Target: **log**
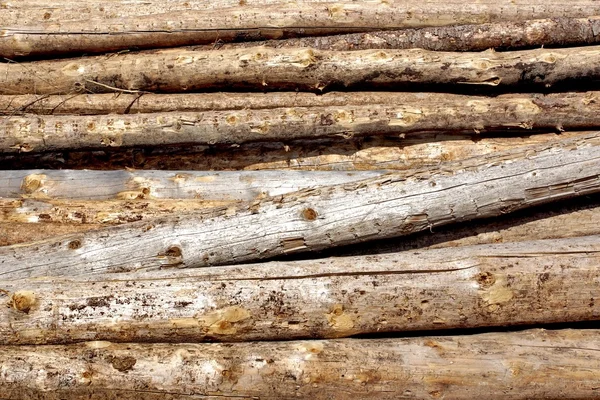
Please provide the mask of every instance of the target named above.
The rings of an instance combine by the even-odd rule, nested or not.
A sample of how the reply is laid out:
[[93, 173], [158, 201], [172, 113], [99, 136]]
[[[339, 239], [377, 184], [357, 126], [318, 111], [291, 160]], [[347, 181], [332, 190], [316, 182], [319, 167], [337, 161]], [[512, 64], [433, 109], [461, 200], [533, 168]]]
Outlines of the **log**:
[[275, 48], [308, 47], [320, 50], [334, 50], [339, 51], [377, 49], [402, 49], [419, 48], [436, 51], [483, 51], [491, 48], [505, 50], [513, 50], [536, 47], [576, 46], [598, 44], [600, 40], [600, 17], [594, 16], [583, 18], [567, 18], [555, 16], [549, 19], [531, 20], [519, 22], [504, 21], [495, 23], [434, 27], [388, 31], [378, 31], [340, 35], [295, 38], [257, 42], [242, 42], [205, 45], [204, 48], [233, 49], [245, 48], [260, 45]]
[[[554, 203], [540, 208], [528, 209], [527, 213], [519, 212], [491, 220], [477, 221], [439, 228], [434, 231], [420, 232], [398, 240], [390, 239], [322, 251], [316, 256], [344, 256], [405, 251], [419, 249], [453, 247], [481, 244], [546, 239], [554, 239], [593, 235], [600, 235], [600, 199], [584, 197], [581, 201], [575, 203], [572, 199], [567, 205]], [[62, 203], [42, 201], [41, 205], [48, 207], [42, 211], [38, 208], [37, 214], [32, 210], [27, 215], [21, 207], [15, 211], [3, 209], [0, 215], [0, 246], [39, 241], [67, 233], [81, 233], [100, 228], [109, 224], [119, 224], [148, 219], [158, 216], [190, 209], [188, 204], [177, 201], [165, 204], [160, 208], [157, 201], [143, 201], [118, 203], [100, 210], [85, 208], [86, 204], [79, 204], [79, 209], [68, 208]], [[25, 204], [36, 204], [26, 200]]]
[[[89, 278], [34, 278], [3, 282], [0, 286], [3, 299], [9, 306], [0, 308], [0, 344], [60, 344], [91, 340], [105, 340], [117, 342], [165, 342], [244, 341], [344, 337], [360, 334], [583, 321], [600, 319], [600, 304], [597, 297], [597, 283], [600, 278], [600, 235], [576, 238], [488, 245], [375, 255], [207, 268], [198, 270], [158, 271], [135, 274], [97, 274]], [[172, 254], [164, 256], [167, 264], [178, 256]]]
[[354, 138], [343, 141], [336, 139], [317, 139], [280, 142], [257, 142], [228, 146], [165, 146], [149, 148], [112, 148], [108, 150], [48, 152], [40, 153], [0, 153], [0, 169], [129, 169], [212, 170], [269, 170], [273, 169], [334, 171], [339, 170], [403, 170], [437, 165], [441, 162], [469, 158], [526, 145], [549, 143], [560, 138], [586, 136], [589, 132], [571, 132], [536, 134], [528, 136], [517, 136], [504, 134], [500, 137], [473, 133], [438, 132], [416, 133], [403, 136], [370, 136]]
[[44, 13], [41, 20], [36, 18], [30, 23], [19, 21], [14, 25], [0, 26], [0, 56], [7, 58], [36, 55], [89, 53], [153, 47], [171, 47], [189, 44], [204, 44], [218, 41], [276, 39], [299, 35], [304, 36], [354, 32], [364, 32], [382, 29], [397, 29], [436, 26], [457, 25], [550, 18], [557, 16], [583, 18], [598, 14], [598, 7], [594, 0], [559, 1], [525, 0], [516, 2], [507, 0], [497, 1], [487, 0], [472, 4], [434, 0], [426, 1], [411, 1], [389, 0], [385, 2], [373, 1], [358, 3], [347, 1], [338, 2], [304, 1], [295, 3], [263, 2], [253, 5], [247, 5], [245, 0], [241, 5], [215, 9], [189, 9], [184, 12], [169, 10], [170, 3], [162, 5], [150, 5], [151, 10], [134, 11], [140, 6], [134, 3], [127, 7], [132, 10], [107, 19], [96, 13], [86, 20], [85, 13], [77, 20], [61, 19], [60, 12], [55, 21], [50, 21], [53, 13]]
[[54, 400], [90, 399], [95, 400], [126, 400], [143, 398], [147, 400], [249, 398], [286, 399], [298, 398], [323, 399], [461, 399], [490, 398], [507, 400], [528, 399], [595, 399], [600, 397], [596, 386], [600, 372], [598, 330], [536, 330], [506, 333], [490, 333], [462, 336], [442, 336], [384, 339], [345, 339], [318, 341], [261, 342], [228, 344], [119, 344], [98, 341], [65, 346], [0, 346], [0, 353], [5, 368], [0, 380], [0, 389], [12, 400], [39, 398]]
[[189, 199], [226, 202], [237, 201], [248, 201], [267, 196], [275, 196], [312, 187], [325, 186], [353, 182], [381, 176], [385, 171], [258, 171], [181, 171], [149, 170], [143, 171], [121, 170], [117, 171], [53, 170], [15, 170], [13, 171], [0, 171], [0, 198], [20, 197], [39, 200], [54, 199], [89, 200], [104, 200], [117, 199], [124, 200], [147, 199]]
[[444, 85], [453, 90], [473, 88], [528, 86], [539, 89], [558, 84], [574, 83], [583, 79], [598, 79], [599, 74], [595, 66], [600, 60], [600, 46], [594, 46], [559, 49], [539, 49], [510, 52], [435, 52], [421, 49], [389, 50], [325, 51], [307, 48], [295, 49], [274, 49], [263, 47], [219, 51], [174, 49], [160, 51], [69, 59], [36, 61], [27, 63], [6, 63], [0, 76], [0, 94], [8, 95], [25, 94], [62, 94], [120, 92], [177, 92], [211, 90], [229, 91], [234, 90], [297, 90], [317, 92], [358, 88], [422, 88], [423, 84]]
[[600, 92], [585, 92], [542, 95], [532, 94], [505, 95], [492, 98], [432, 93], [422, 94], [383, 94], [386, 104], [371, 104], [322, 107], [300, 107], [248, 110], [208, 111], [200, 113], [184, 112], [170, 112], [146, 114], [75, 116], [47, 116], [31, 115], [7, 117], [0, 120], [0, 129], [5, 133], [0, 139], [0, 152], [54, 151], [68, 149], [83, 149], [190, 144], [235, 144], [257, 141], [281, 141], [320, 138], [338, 138], [342, 140], [356, 136], [379, 135], [393, 135], [432, 131], [505, 131], [587, 129], [600, 126]]
[[535, 146], [444, 165], [437, 169], [430, 169], [409, 173], [391, 173], [378, 178], [340, 185], [309, 189], [219, 209], [189, 213], [92, 231], [84, 235], [69, 235], [31, 244], [4, 247], [0, 249], [0, 276], [4, 280], [24, 278], [30, 276], [57, 276], [160, 268], [169, 265], [180, 267], [196, 267], [244, 262], [286, 254], [320, 250], [325, 248], [405, 235], [450, 223], [494, 216], [553, 201], [600, 192], [600, 166], [598, 152], [600, 133], [576, 140], [570, 139], [551, 146]]

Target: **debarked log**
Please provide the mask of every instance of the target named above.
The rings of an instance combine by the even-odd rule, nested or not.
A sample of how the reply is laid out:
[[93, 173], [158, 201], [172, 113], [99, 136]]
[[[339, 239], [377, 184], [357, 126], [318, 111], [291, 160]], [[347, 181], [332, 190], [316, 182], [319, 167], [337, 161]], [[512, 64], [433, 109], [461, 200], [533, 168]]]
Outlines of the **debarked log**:
[[286, 48], [276, 49], [261, 46], [246, 49], [202, 50], [176, 49], [79, 58], [3, 64], [0, 76], [0, 94], [7, 95], [36, 94], [62, 94], [120, 92], [177, 92], [211, 90], [293, 90], [319, 92], [350, 88], [400, 88], [418, 85], [446, 85], [454, 90], [477, 87], [512, 87], [516, 85], [546, 88], [555, 84], [587, 79], [596, 80], [600, 77], [597, 65], [600, 61], [600, 46], [577, 47], [558, 49], [539, 49], [503, 52], [439, 52], [419, 49], [393, 50], [326, 51], [307, 48]]
[[248, 201], [262, 197], [278, 195], [312, 187], [325, 186], [352, 182], [381, 176], [385, 171], [222, 171], [218, 172], [210, 171], [122, 170], [113, 171], [61, 170], [10, 170], [0, 172], [0, 198], [19, 198], [43, 200], [48, 199], [95, 200], [174, 199], [192, 199], [206, 201]]
[[[8, 5], [0, 14], [4, 23], [0, 28], [0, 56], [8, 58], [32, 55], [76, 54], [155, 47], [171, 47], [189, 44], [201, 44], [225, 41], [276, 39], [288, 37], [422, 27], [473, 24], [506, 21], [520, 21], [560, 16], [582, 18], [599, 14], [595, 0], [574, 0], [568, 3], [559, 0], [495, 1], [491, 0], [479, 1], [476, 5], [436, 0], [423, 1], [377, 0], [358, 3], [350, 1], [317, 1], [283, 2], [245, 0], [241, 2], [217, 2], [215, 6], [201, 7], [198, 2], [149, 4], [107, 5], [108, 10], [95, 4], [86, 6], [95, 12], [82, 12], [73, 20], [73, 5], [53, 8], [42, 13], [21, 12], [24, 18], [14, 21], [19, 12], [12, 12]], [[86, 9], [85, 1], [80, 8]]]
[[[300, 107], [193, 112], [170, 112], [141, 114], [76, 116], [72, 115], [36, 115], [8, 116], [0, 119], [0, 129], [4, 134], [0, 139], [0, 152], [33, 152], [72, 149], [107, 149], [121, 147], [196, 144], [202, 145], [227, 144], [235, 145], [246, 142], [333, 138], [342, 141], [358, 136], [381, 135], [404, 135], [418, 132], [441, 131], [445, 132], [524, 131], [532, 129], [581, 130], [600, 126], [600, 92], [587, 92], [544, 95], [529, 94], [507, 95], [491, 98], [444, 94], [382, 94], [384, 104], [343, 105], [324, 107]], [[372, 99], [375, 95], [369, 92], [364, 99]], [[355, 101], [362, 99], [357, 93]]]
[[600, 397], [597, 389], [600, 361], [597, 356], [600, 346], [600, 330], [530, 330], [506, 333], [490, 333], [462, 336], [439, 336], [389, 339], [345, 339], [314, 341], [261, 342], [225, 344], [119, 344], [99, 341], [63, 346], [1, 346], [0, 353], [4, 368], [0, 380], [0, 391], [11, 400], [42, 398], [46, 400], [133, 400], [142, 397], [149, 400], [246, 398], [287, 399], [308, 398], [317, 400], [358, 398], [389, 399], [437, 399], [470, 400], [474, 398], [490, 398], [506, 400], [529, 399], [571, 399], [588, 400]]
[[30, 244], [8, 246], [0, 249], [0, 277], [5, 280], [34, 276], [72, 275], [142, 269], [154, 269], [167, 266], [198, 267], [263, 259], [283, 254], [311, 251], [382, 238], [397, 237], [451, 223], [494, 216], [556, 200], [576, 197], [600, 191], [600, 156], [598, 151], [600, 132], [584, 138], [564, 140], [552, 145], [527, 147], [453, 163], [444, 163], [437, 169], [392, 173], [359, 182], [309, 189], [213, 210], [202, 210], [93, 231], [83, 235], [70, 235]]
[[[359, 334], [596, 320], [600, 319], [600, 306], [597, 282], [600, 278], [600, 235], [575, 238], [472, 246], [388, 254], [255, 264], [198, 269], [158, 271], [133, 274], [99, 274], [86, 278], [34, 278], [3, 282], [0, 286], [0, 298], [8, 307], [0, 307], [0, 344], [37, 344], [68, 343], [89, 340], [170, 342], [284, 340], [288, 339], [345, 337]], [[166, 264], [171, 263], [182, 255], [173, 253], [163, 255]]]

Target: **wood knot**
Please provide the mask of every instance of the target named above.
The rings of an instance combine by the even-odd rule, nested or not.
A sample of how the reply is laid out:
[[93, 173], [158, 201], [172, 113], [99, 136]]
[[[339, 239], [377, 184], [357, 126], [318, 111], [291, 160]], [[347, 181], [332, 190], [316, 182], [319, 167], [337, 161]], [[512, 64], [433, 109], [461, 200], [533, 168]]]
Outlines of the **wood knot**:
[[13, 294], [8, 304], [9, 306], [18, 311], [23, 313], [28, 314], [31, 309], [36, 302], [36, 298], [34, 293], [30, 291], [18, 291]]
[[310, 208], [307, 208], [302, 211], [302, 216], [305, 220], [310, 221], [315, 221], [318, 215], [316, 211], [314, 209]]
[[165, 255], [169, 257], [182, 257], [182, 251], [180, 247], [176, 246], [171, 246], [166, 250]]
[[496, 280], [494, 276], [494, 275], [489, 272], [481, 272], [483, 273], [479, 273], [476, 277], [476, 279], [478, 283], [481, 287], [486, 288], [490, 287], [494, 284]]
[[82, 247], [82, 242], [78, 239], [76, 239], [68, 243], [68, 245], [69, 249], [74, 250], [78, 249]]

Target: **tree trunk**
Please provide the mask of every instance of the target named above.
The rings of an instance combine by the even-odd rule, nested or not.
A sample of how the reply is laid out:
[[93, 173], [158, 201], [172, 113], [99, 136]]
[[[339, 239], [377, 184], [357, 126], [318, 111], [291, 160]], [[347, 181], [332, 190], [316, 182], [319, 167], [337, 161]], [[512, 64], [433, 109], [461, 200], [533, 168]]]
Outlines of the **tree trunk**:
[[77, 275], [96, 272], [150, 269], [167, 266], [198, 267], [263, 259], [283, 254], [320, 250], [325, 248], [405, 235], [451, 223], [499, 215], [520, 209], [561, 199], [571, 198], [600, 191], [600, 165], [598, 151], [600, 133], [583, 139], [567, 140], [552, 146], [535, 146], [443, 165], [438, 169], [427, 169], [411, 173], [391, 173], [378, 178], [340, 185], [309, 189], [215, 210], [199, 211], [94, 231], [84, 235], [71, 235], [26, 245], [9, 246], [0, 249], [0, 275], [4, 280], [35, 276]]
[[302, 107], [250, 110], [208, 111], [200, 113], [182, 112], [171, 112], [147, 114], [80, 116], [50, 116], [28, 115], [2, 118], [0, 128], [5, 134], [0, 139], [0, 152], [35, 152], [68, 149], [80, 149], [189, 144], [234, 144], [256, 141], [282, 141], [311, 138], [338, 138], [342, 140], [356, 136], [379, 135], [393, 135], [437, 130], [445, 132], [542, 129], [582, 129], [600, 126], [600, 92], [587, 92], [544, 95], [529, 94], [507, 95], [491, 98], [471, 96], [431, 94], [421, 95], [386, 95], [387, 101], [404, 100], [402, 105], [391, 103], [335, 106], [327, 107]]
[[262, 47], [216, 51], [211, 50], [197, 51], [179, 49], [118, 55], [6, 64], [0, 77], [0, 94], [72, 94], [85, 91], [94, 92], [142, 91], [161, 92], [172, 92], [209, 90], [298, 90], [318, 92], [340, 88], [399, 88], [417, 84], [447, 85], [455, 90], [471, 85], [482, 87], [528, 85], [543, 88], [560, 83], [570, 83], [584, 79], [598, 79], [600, 75], [595, 67], [600, 61], [600, 46], [559, 49], [538, 49], [513, 52], [492, 52], [470, 53], [434, 52], [420, 49], [396, 50], [324, 51], [307, 48], [295, 49], [274, 49]]
[[594, 16], [583, 18], [567, 18], [554, 16], [550, 19], [532, 20], [517, 22], [506, 21], [483, 24], [434, 27], [388, 31], [380, 31], [339, 35], [296, 38], [264, 41], [259, 43], [253, 42], [225, 43], [217, 45], [206, 45], [206, 49], [214, 48], [225, 49], [244, 48], [260, 45], [276, 48], [295, 47], [309, 47], [321, 50], [334, 50], [339, 51], [377, 49], [403, 49], [418, 48], [436, 51], [482, 51], [492, 48], [513, 50], [532, 47], [575, 46], [596, 44], [600, 43], [600, 17]]
[[429, 399], [470, 400], [476, 398], [489, 398], [505, 400], [530, 399], [595, 399], [600, 397], [597, 387], [600, 364], [597, 353], [600, 349], [599, 330], [529, 330], [509, 333], [491, 333], [463, 336], [442, 336], [390, 339], [348, 339], [316, 341], [262, 342], [226, 344], [116, 344], [98, 341], [66, 346], [0, 346], [0, 354], [5, 366], [0, 382], [0, 388], [10, 400], [41, 398], [47, 400], [124, 400], [144, 398], [149, 400], [186, 399], [260, 398], [269, 399]]
[[[33, 277], [28, 280], [4, 281], [0, 288], [9, 307], [0, 308], [0, 344], [33, 344], [68, 343], [89, 340], [105, 340], [121, 342], [175, 342], [283, 340], [302, 338], [328, 338], [373, 333], [597, 320], [600, 313], [600, 303], [597, 298], [597, 283], [600, 278], [600, 235], [577, 238], [489, 245], [352, 257], [218, 267], [194, 270], [144, 272], [140, 274], [97, 274], [87, 279]], [[175, 261], [180, 256], [174, 253], [162, 256], [166, 265]]]
[[2, 26], [3, 34], [0, 38], [0, 56], [10, 58], [21, 56], [113, 51], [134, 48], [171, 47], [189, 44], [202, 44], [223, 41], [278, 39], [293, 36], [304, 36], [354, 32], [364, 32], [382, 29], [395, 29], [485, 23], [550, 18], [557, 16], [583, 18], [599, 14], [595, 0], [553, 1], [531, 0], [518, 2], [506, 0], [497, 1], [487, 0], [472, 4], [461, 2], [388, 0], [384, 2], [374, 1], [366, 3], [346, 2], [306, 2], [294, 3], [262, 2], [255, 5], [247, 5], [245, 0], [240, 4], [228, 8], [206, 9], [196, 6], [184, 12], [170, 10], [167, 3], [163, 8], [151, 5], [136, 11], [138, 4], [131, 4], [128, 11], [121, 9], [118, 15], [107, 19], [95, 11], [90, 18], [83, 14], [76, 20], [61, 19], [60, 12], [53, 21], [51, 12], [45, 12], [41, 19], [25, 19], [31, 23], [19, 21], [13, 26]]
[[337, 139], [317, 139], [280, 142], [255, 142], [229, 146], [164, 146], [149, 148], [112, 148], [108, 150], [48, 152], [40, 153], [0, 153], [0, 169], [103, 169], [107, 170], [124, 169], [215, 170], [270, 170], [274, 169], [297, 170], [349, 171], [362, 170], [402, 170], [436, 166], [443, 162], [478, 157], [493, 152], [510, 150], [517, 147], [538, 144], [550, 144], [559, 139], [587, 136], [591, 132], [572, 132], [537, 134], [523, 137], [503, 134], [500, 138], [472, 133], [444, 132], [428, 132], [399, 136], [367, 136], [341, 141]]

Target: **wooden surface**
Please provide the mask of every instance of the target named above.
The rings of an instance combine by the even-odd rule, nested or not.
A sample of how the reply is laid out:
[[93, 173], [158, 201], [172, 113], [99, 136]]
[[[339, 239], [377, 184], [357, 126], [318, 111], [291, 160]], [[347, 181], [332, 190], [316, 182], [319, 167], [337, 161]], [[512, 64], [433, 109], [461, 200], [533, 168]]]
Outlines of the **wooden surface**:
[[[356, 183], [309, 189], [215, 210], [200, 211], [108, 228], [79, 235], [62, 236], [31, 244], [8, 246], [0, 249], [0, 275], [4, 280], [40, 275], [73, 275], [99, 272], [157, 268], [161, 266], [194, 267], [235, 263], [362, 242], [379, 238], [397, 237], [451, 223], [495, 216], [527, 207], [598, 192], [600, 188], [598, 153], [599, 134], [591, 134], [586, 138], [568, 139], [549, 146], [534, 146], [459, 162], [442, 164], [439, 168], [406, 173], [398, 172]], [[174, 253], [178, 257], [164, 257]]]
[[0, 352], [5, 368], [0, 378], [0, 390], [11, 400], [35, 399], [54, 400], [90, 399], [95, 400], [124, 400], [144, 398], [149, 400], [246, 398], [287, 399], [305, 398], [316, 399], [454, 399], [490, 398], [503, 400], [530, 399], [594, 399], [600, 397], [597, 389], [600, 364], [597, 354], [600, 349], [599, 330], [533, 330], [511, 333], [495, 333], [459, 336], [436, 336], [399, 339], [350, 339], [319, 341], [260, 342], [227, 344], [115, 344], [99, 341], [67, 346], [2, 346]]

